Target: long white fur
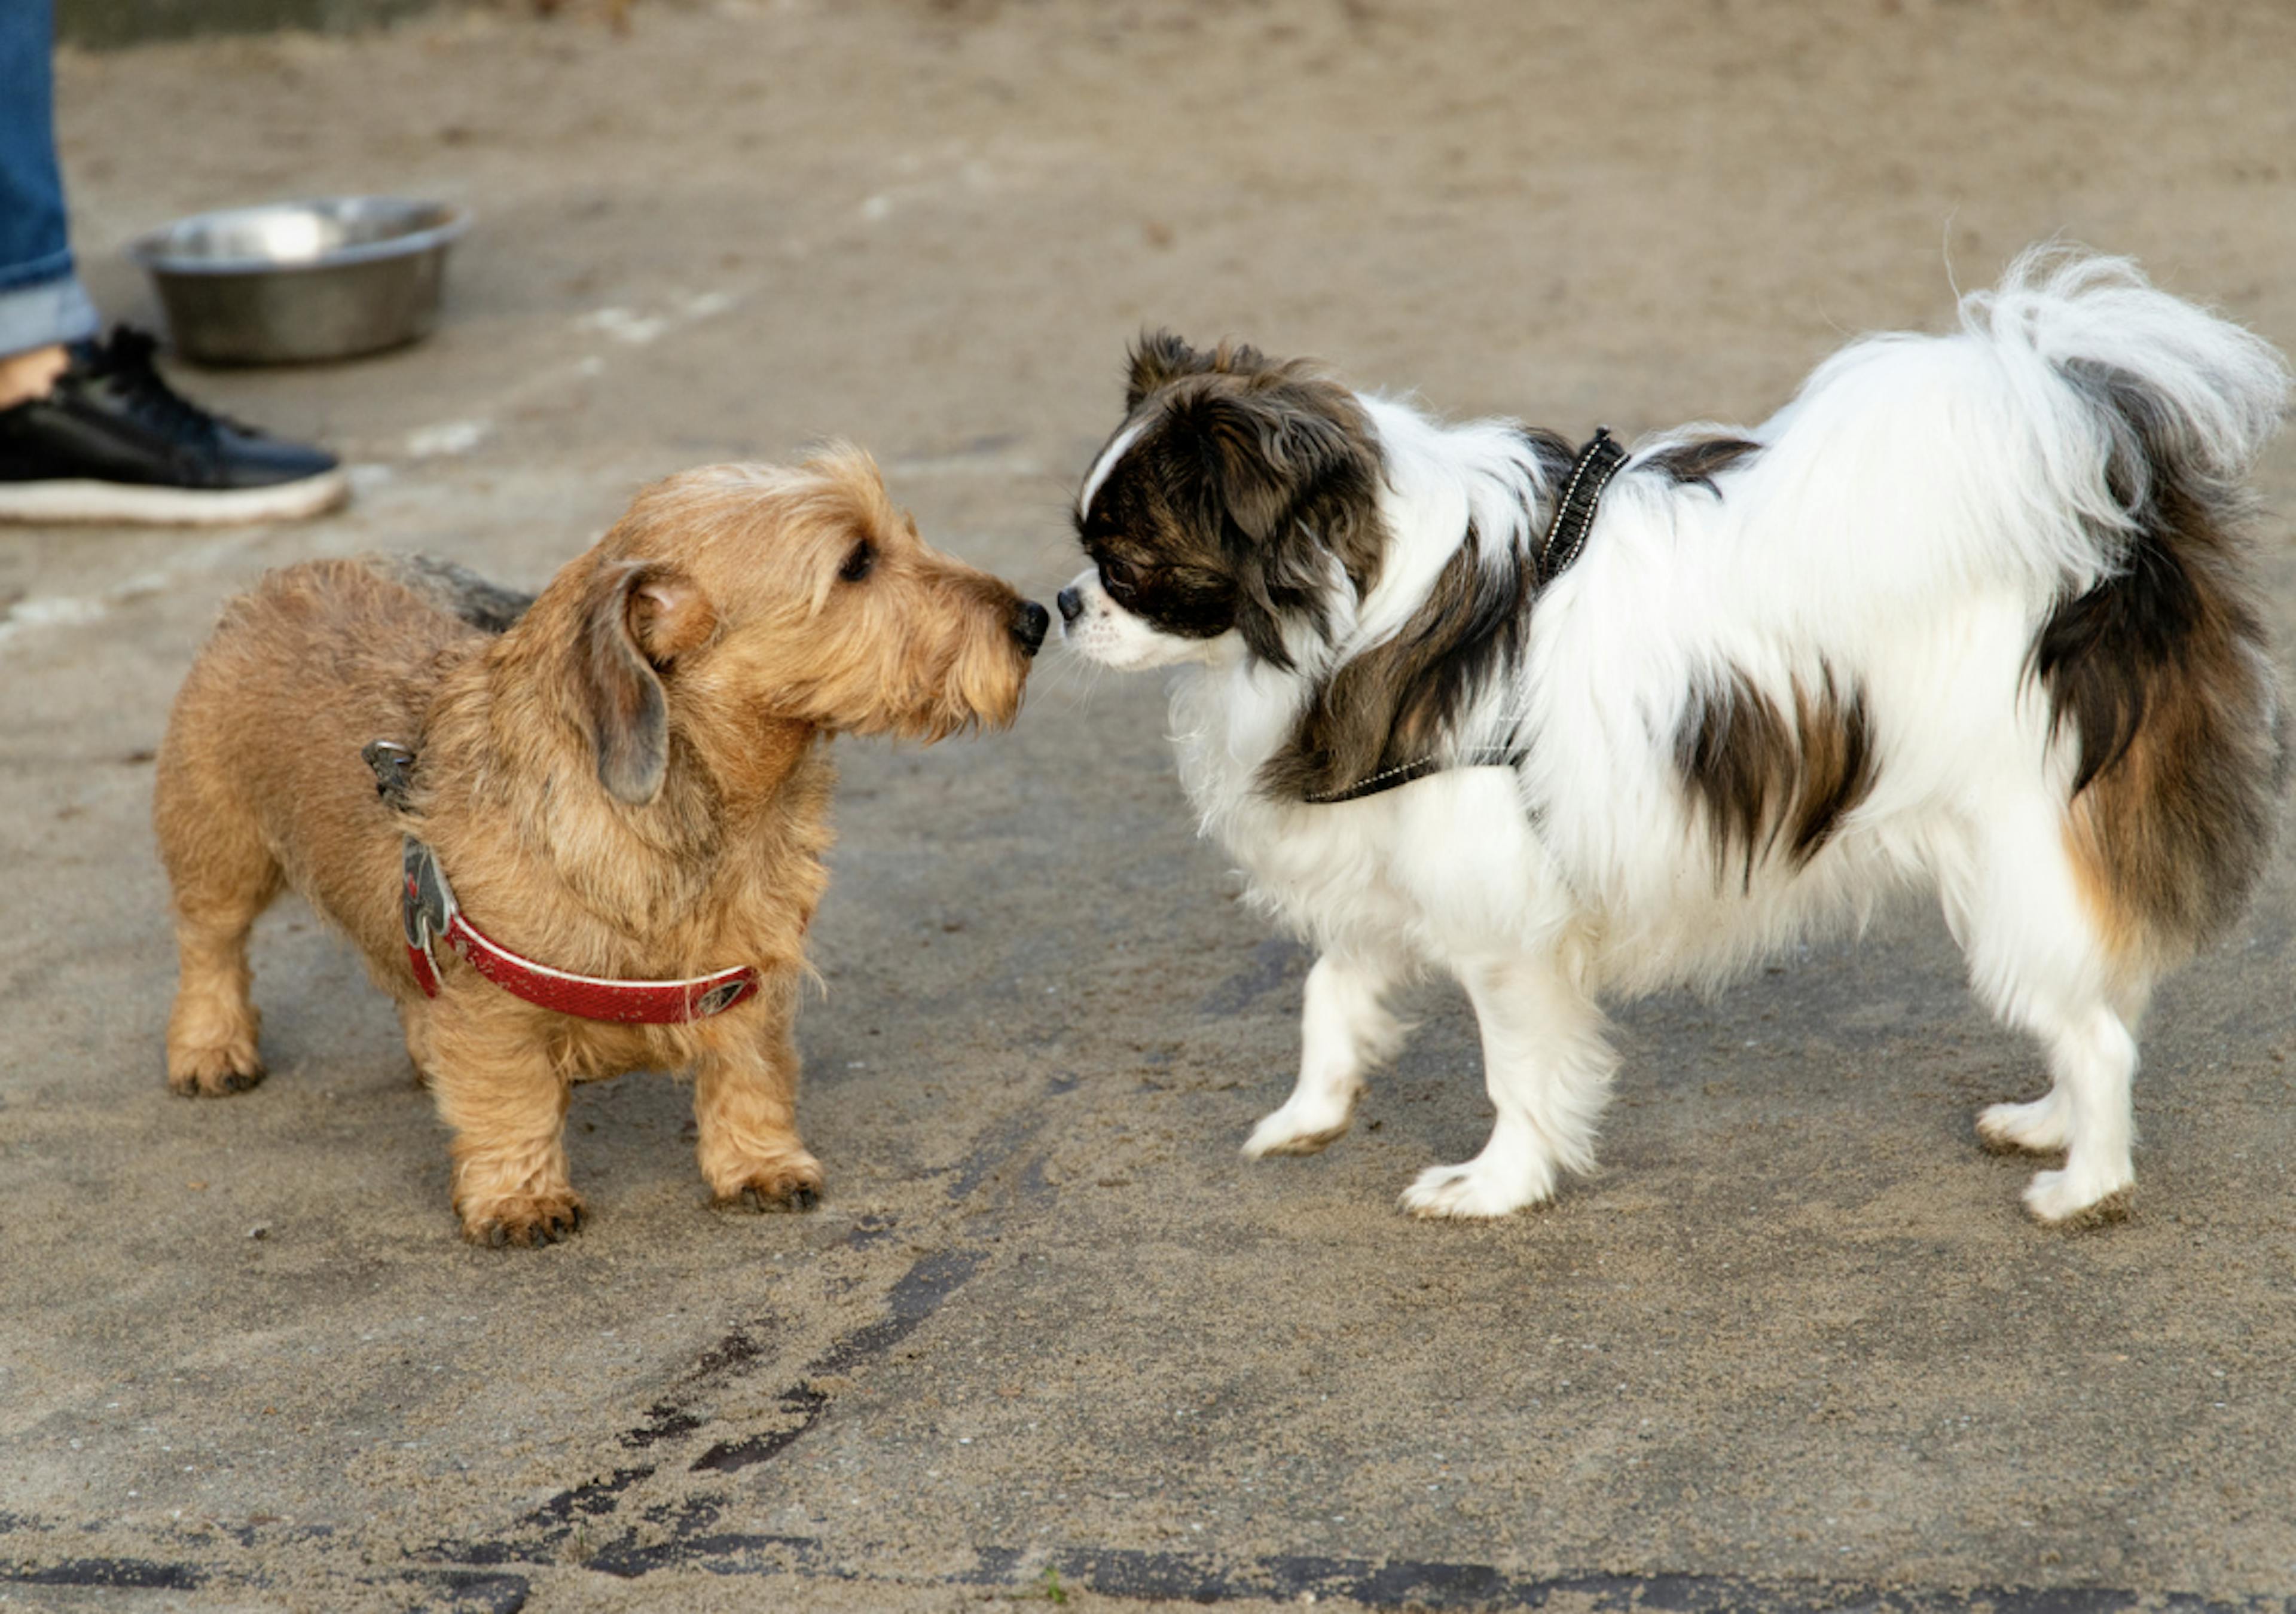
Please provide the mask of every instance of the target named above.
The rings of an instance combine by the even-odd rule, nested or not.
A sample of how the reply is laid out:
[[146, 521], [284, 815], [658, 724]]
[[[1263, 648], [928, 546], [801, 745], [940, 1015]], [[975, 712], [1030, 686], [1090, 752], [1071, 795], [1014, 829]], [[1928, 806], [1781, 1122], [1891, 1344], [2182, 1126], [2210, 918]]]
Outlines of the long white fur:
[[[2042, 1220], [2070, 1218], [2128, 1186], [2137, 990], [2116, 975], [2075, 886], [2062, 833], [2073, 765], [2028, 662], [2050, 610], [2108, 573], [2123, 518], [2103, 479], [2114, 425], [2053, 366], [2079, 357], [2133, 373], [2181, 412], [2210, 464], [2237, 476], [2276, 425], [2286, 377], [2261, 340], [2150, 287], [2126, 260], [2030, 253], [1993, 290], [1964, 297], [1957, 334], [1867, 338], [1825, 361], [1786, 408], [1746, 433], [1762, 449], [1727, 474], [1726, 496], [1630, 467], [1612, 481], [1585, 554], [1538, 598], [1521, 662], [1456, 725], [1451, 753], [1524, 746], [1521, 768], [1464, 767], [1344, 805], [1281, 805], [1256, 792], [1258, 770], [1290, 735], [1313, 677], [1399, 629], [1466, 537], [1524, 552], [1540, 536], [1554, 494], [1523, 438], [1500, 422], [1444, 426], [1401, 402], [1364, 397], [1387, 475], [1382, 506], [1390, 542], [1376, 587], [1360, 601], [1333, 567], [1334, 641], [1283, 674], [1249, 656], [1234, 634], [1207, 642], [1167, 636], [1114, 604], [1090, 569], [1076, 579], [1085, 609], [1065, 633], [1080, 653], [1115, 667], [1176, 667], [1170, 712], [1182, 777], [1201, 823], [1242, 864], [1255, 901], [1321, 951], [1308, 983], [1299, 1085], [1245, 1144], [1252, 1155], [1315, 1150], [1342, 1132], [1367, 1071], [1400, 1042], [1383, 1000], [1399, 980], [1431, 967], [1461, 980], [1480, 1022], [1495, 1131], [1473, 1160], [1423, 1173], [1402, 1202], [1423, 1216], [1496, 1216], [1549, 1197], [1560, 1170], [1590, 1170], [1595, 1131], [1614, 1068], [1596, 1005], [1602, 995], [1720, 980], [1819, 926], [1858, 922], [1882, 892], [1919, 884], [1937, 890], [1982, 1000], [2042, 1043], [2055, 1082], [2046, 1099], [1987, 1110], [1980, 1129], [1997, 1143], [2070, 1151], [2064, 1168], [2038, 1174], [2025, 1200]], [[1774, 857], [1723, 881], [1673, 755], [1684, 712], [1728, 669], [1788, 709], [1829, 672], [1866, 693], [1878, 783], [1804, 868]], [[1086, 478], [1086, 504], [1137, 434], [1127, 433]]]

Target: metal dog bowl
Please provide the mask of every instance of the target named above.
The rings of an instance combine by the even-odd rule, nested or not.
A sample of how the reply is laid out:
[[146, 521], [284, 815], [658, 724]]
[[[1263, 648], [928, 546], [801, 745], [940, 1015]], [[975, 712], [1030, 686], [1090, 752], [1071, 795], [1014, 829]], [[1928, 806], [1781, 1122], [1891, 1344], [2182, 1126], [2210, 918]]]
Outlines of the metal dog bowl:
[[190, 359], [225, 364], [258, 364], [341, 358], [400, 345], [425, 336], [436, 323], [447, 248], [471, 223], [469, 210], [449, 204], [380, 197], [348, 197], [282, 203], [198, 214], [138, 238], [127, 247], [127, 256], [152, 274], [176, 348]]

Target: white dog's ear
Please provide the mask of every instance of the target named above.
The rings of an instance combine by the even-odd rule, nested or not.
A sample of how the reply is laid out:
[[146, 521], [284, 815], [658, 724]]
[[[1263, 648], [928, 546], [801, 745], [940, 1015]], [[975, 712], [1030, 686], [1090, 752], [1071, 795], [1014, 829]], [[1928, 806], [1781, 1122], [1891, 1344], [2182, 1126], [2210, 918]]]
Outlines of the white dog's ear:
[[1146, 397], [1179, 379], [1203, 374], [1252, 376], [1265, 374], [1281, 368], [1252, 346], [1222, 341], [1214, 350], [1198, 351], [1172, 332], [1161, 329], [1143, 334], [1131, 348], [1126, 398], [1127, 414], [1136, 411]]
[[1304, 505], [1316, 504], [1336, 479], [1363, 480], [1373, 474], [1365, 445], [1332, 410], [1333, 402], [1308, 387], [1273, 387], [1248, 391], [1208, 394], [1177, 411], [1175, 420], [1196, 437], [1211, 479], [1211, 493], [1240, 531], [1255, 545], [1265, 545], [1285, 535]]
[[1326, 632], [1331, 563], [1335, 558], [1358, 592], [1368, 588], [1378, 569], [1382, 540], [1377, 512], [1378, 459], [1352, 396], [1328, 382], [1276, 373], [1253, 378], [1242, 385], [1202, 389], [1175, 399], [1167, 413], [1164, 430], [1201, 503], [1198, 520], [1219, 545], [1239, 594], [1235, 626], [1255, 654], [1282, 668], [1292, 664], [1283, 636], [1285, 619], [1302, 619]]
[[581, 695], [590, 726], [600, 782], [617, 799], [631, 805], [648, 805], [659, 794], [665, 777], [668, 750], [668, 706], [660, 674], [680, 655], [702, 643], [715, 627], [715, 613], [696, 583], [676, 567], [652, 562], [625, 562], [600, 569], [594, 579], [586, 610], [583, 639], [574, 659]]
[[1186, 375], [1204, 373], [1212, 367], [1210, 358], [1193, 350], [1181, 337], [1168, 330], [1144, 332], [1129, 352], [1125, 407], [1128, 415], [1145, 397], [1175, 380]]

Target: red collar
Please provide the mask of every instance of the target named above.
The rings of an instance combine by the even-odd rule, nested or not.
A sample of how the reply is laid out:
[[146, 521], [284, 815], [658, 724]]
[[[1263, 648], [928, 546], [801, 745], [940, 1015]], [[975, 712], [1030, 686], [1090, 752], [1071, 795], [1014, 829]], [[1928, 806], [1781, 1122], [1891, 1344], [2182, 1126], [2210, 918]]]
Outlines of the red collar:
[[621, 980], [570, 974], [523, 958], [487, 938], [463, 914], [430, 848], [410, 835], [404, 840], [402, 915], [410, 965], [426, 996], [437, 996], [441, 980], [434, 948], [440, 941], [488, 980], [522, 1000], [574, 1017], [626, 1024], [682, 1024], [719, 1014], [752, 997], [760, 985], [757, 970], [750, 965], [679, 980]]

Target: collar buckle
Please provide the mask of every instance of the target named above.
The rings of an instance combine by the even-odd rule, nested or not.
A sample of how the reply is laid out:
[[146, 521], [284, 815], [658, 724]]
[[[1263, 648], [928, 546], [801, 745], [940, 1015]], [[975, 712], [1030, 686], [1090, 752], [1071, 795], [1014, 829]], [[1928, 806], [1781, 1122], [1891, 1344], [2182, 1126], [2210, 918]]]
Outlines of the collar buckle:
[[402, 926], [413, 971], [426, 996], [438, 995], [440, 976], [435, 948], [447, 938], [460, 910], [431, 848], [410, 835], [403, 842], [402, 868]]

